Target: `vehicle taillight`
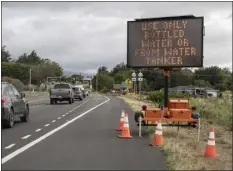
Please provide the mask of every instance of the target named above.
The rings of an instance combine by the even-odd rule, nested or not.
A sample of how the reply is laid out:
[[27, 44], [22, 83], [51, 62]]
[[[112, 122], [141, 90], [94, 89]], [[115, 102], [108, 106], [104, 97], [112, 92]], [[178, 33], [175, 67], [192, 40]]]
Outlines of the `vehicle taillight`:
[[6, 102], [6, 98], [4, 97], [2, 97], [1, 100], [2, 103], [5, 103]]

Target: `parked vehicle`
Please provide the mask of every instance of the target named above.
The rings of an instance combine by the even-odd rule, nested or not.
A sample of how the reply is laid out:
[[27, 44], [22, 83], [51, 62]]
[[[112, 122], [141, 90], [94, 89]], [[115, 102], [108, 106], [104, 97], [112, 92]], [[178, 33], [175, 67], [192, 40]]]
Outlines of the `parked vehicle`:
[[189, 93], [194, 97], [200, 97], [209, 98], [207, 97], [218, 98], [220, 96], [220, 92], [221, 91], [210, 88], [193, 87], [187, 86], [178, 86], [170, 88], [169, 87], [169, 91], [172, 92], [184, 92], [182, 93], [186, 92]]
[[54, 103], [56, 104], [59, 100], [59, 102], [68, 101], [70, 105], [71, 104], [74, 103], [74, 92], [71, 85], [68, 83], [58, 83], [57, 85], [56, 83], [52, 89], [50, 89], [50, 104], [54, 104]]
[[74, 99], [84, 100], [83, 99], [83, 92], [82, 92], [80, 87], [74, 86], [73, 87], [74, 95]]
[[19, 118], [22, 122], [28, 122], [29, 118], [29, 105], [27, 100], [25, 97], [25, 93], [19, 93], [17, 89], [11, 84], [7, 82], [3, 82], [1, 83], [2, 87], [1, 108], [1, 117], [2, 125], [5, 127], [11, 128], [15, 125], [14, 124], [15, 119]]

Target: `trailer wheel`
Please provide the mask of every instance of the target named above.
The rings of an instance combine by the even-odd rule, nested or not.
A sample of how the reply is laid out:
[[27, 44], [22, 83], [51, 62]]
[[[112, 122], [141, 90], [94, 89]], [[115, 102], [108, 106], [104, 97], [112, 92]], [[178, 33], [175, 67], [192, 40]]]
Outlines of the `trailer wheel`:
[[[134, 119], [137, 124], [139, 121], [139, 117], [145, 118], [144, 117], [144, 116], [142, 112], [141, 111], [137, 111], [136, 113], [135, 111]], [[142, 121], [142, 125], [145, 125], [145, 121]]]

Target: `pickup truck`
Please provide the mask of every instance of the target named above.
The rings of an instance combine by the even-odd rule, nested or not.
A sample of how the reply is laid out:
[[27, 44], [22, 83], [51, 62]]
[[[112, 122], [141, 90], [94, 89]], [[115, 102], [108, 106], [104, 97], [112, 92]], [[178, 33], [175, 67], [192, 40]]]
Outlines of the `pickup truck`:
[[58, 83], [57, 85], [56, 83], [52, 89], [50, 89], [50, 104], [54, 104], [55, 102], [55, 105], [58, 101], [60, 102], [64, 101], [68, 101], [70, 105], [71, 104], [74, 103], [74, 93], [71, 85], [67, 83]]

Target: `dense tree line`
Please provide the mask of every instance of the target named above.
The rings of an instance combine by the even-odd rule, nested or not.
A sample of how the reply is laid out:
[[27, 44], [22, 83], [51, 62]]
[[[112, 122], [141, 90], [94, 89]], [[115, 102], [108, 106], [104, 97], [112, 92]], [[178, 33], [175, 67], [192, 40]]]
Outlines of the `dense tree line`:
[[[18, 79], [28, 86], [30, 73], [29, 72], [31, 68], [31, 78], [32, 84], [37, 85], [41, 83], [45, 83], [47, 81], [47, 77], [60, 77], [62, 81], [73, 83], [77, 81], [82, 81], [83, 77], [81, 74], [76, 74], [69, 77], [63, 75], [63, 70], [61, 66], [57, 63], [46, 58], [43, 58], [38, 55], [34, 49], [30, 54], [24, 53], [16, 59], [12, 58], [10, 52], [6, 50], [6, 46], [3, 46], [1, 50], [2, 76]], [[194, 72], [190, 69], [174, 70], [170, 72], [169, 77], [169, 87], [180, 86], [189, 86], [193, 85], [201, 87], [211, 87], [223, 91], [232, 89], [232, 73], [229, 69], [225, 68], [220, 68], [216, 66], [212, 66], [210, 67], [200, 68], [194, 71]], [[107, 67], [103, 66], [99, 68], [97, 73], [92, 80], [92, 85], [94, 89], [103, 90], [108, 90], [112, 89], [114, 84], [120, 84], [123, 80], [124, 82], [127, 78], [131, 78], [131, 75], [134, 70], [126, 67], [125, 63], [120, 63], [115, 66], [110, 72]], [[155, 90], [160, 89], [164, 87], [164, 80], [163, 71], [158, 69], [144, 69], [140, 71], [142, 71], [144, 79], [142, 83], [142, 90]]]
[[6, 46], [1, 47], [2, 76], [18, 79], [28, 86], [29, 82], [30, 72], [31, 69], [31, 83], [35, 85], [46, 82], [47, 81], [47, 77], [58, 77], [63, 75], [63, 70], [61, 66], [57, 63], [48, 59], [40, 57], [36, 52], [34, 49], [30, 54], [25, 53], [21, 55], [16, 59], [13, 59], [9, 51], [6, 50]]
[[[229, 69], [225, 68], [220, 68], [215, 66], [200, 68], [194, 71], [188, 68], [181, 69], [177, 69], [170, 71], [169, 76], [169, 87], [182, 86], [188, 86], [209, 87], [214, 88], [223, 91], [228, 90], [232, 90], [232, 73]], [[94, 89], [103, 90], [109, 90], [113, 88], [113, 84], [120, 84], [123, 80], [124, 82], [127, 78], [131, 78], [131, 74], [135, 70], [127, 68], [124, 63], [120, 63], [115, 66], [110, 72], [107, 67], [103, 66], [99, 68], [97, 73], [92, 80], [92, 85]], [[142, 90], [147, 91], [156, 90], [160, 89], [164, 87], [164, 79], [163, 70], [157, 69], [144, 69], [140, 71], [144, 74], [143, 75], [144, 79], [142, 83]], [[97, 81], [95, 80], [97, 76]]]

